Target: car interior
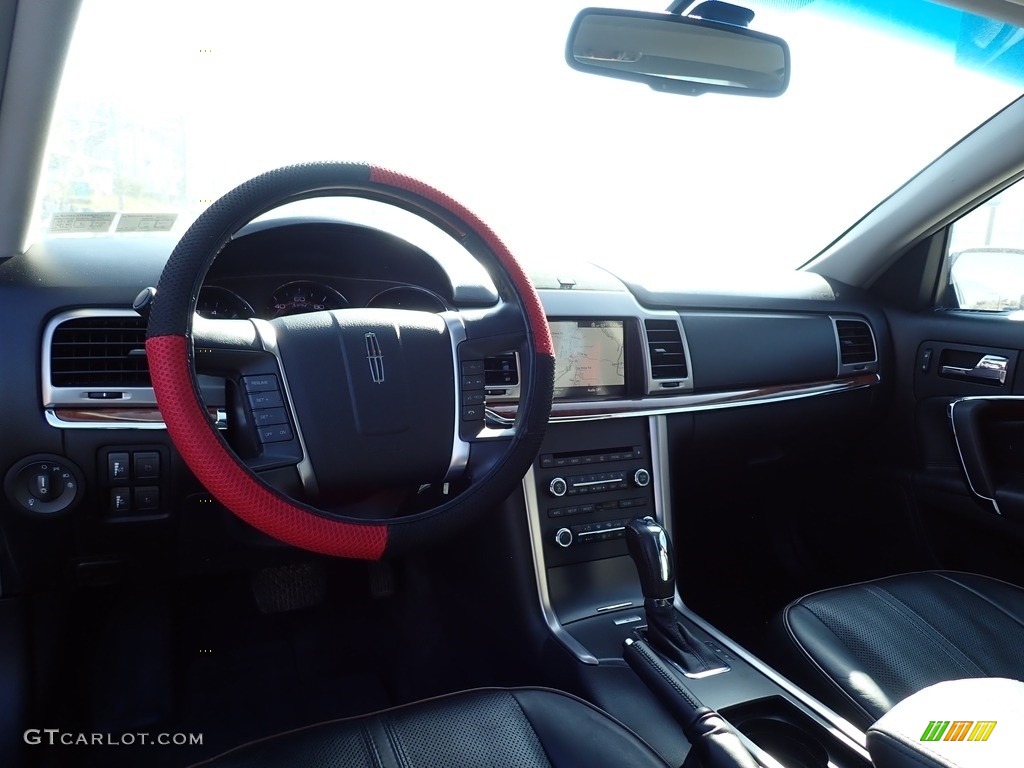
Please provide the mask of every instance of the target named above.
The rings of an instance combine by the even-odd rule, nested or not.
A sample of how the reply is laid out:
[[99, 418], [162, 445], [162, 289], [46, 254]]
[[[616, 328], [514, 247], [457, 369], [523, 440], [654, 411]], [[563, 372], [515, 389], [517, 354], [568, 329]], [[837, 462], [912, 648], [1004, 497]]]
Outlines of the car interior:
[[[192, 217], [172, 208], [175, 178], [156, 147], [175, 131], [173, 116], [131, 138], [98, 106], [88, 119], [64, 117], [62, 82], [84, 74], [76, 55], [134, 63], [116, 49], [74, 48], [80, 26], [109, 27], [103, 0], [11, 0], [0, 4], [0, 662], [0, 763], [11, 768], [81, 766], [684, 766], [710, 768], [889, 768], [1018, 764], [1024, 746], [1024, 225], [1024, 6], [1017, 0], [811, 2], [689, 3], [621, 9], [572, 7], [553, 55], [568, 82], [605, 103], [647, 95], [668, 111], [719, 104], [771, 116], [809, 86], [799, 36], [767, 21], [839, 6], [843, 25], [914, 13], [938, 26], [901, 32], [914, 46], [951, 28], [959, 66], [988, 68], [1002, 100], [947, 148], [791, 268], [735, 267], [700, 275], [669, 256], [588, 258], [582, 231], [605, 223], [519, 199], [497, 219], [531, 218], [533, 229], [580, 227], [580, 253], [525, 255], [463, 197], [469, 176], [436, 183], [416, 160], [392, 169], [345, 153], [280, 163], [246, 148], [259, 169], [201, 197]], [[175, 22], [149, 2], [119, 6], [119, 31], [160, 52], [180, 29], [203, 30], [202, 5], [184, 6]], [[221, 94], [209, 117], [214, 146], [244, 145], [245, 126], [232, 122], [232, 94]], [[683, 154], [716, 154], [731, 185], [744, 186], [745, 149], [733, 139], [727, 150], [687, 145]], [[475, 56], [508, 37], [524, 52], [519, 16], [505, 29], [464, 33]], [[150, 192], [106, 156], [127, 151], [168, 190]], [[630, 230], [631, 191], [610, 181], [603, 194]], [[868, 142], [835, 148], [837, 169], [883, 151]], [[551, 157], [524, 171], [538, 187], [561, 169]], [[70, 124], [86, 137], [62, 156], [51, 148]], [[247, 13], [284, 25], [290, 9], [269, 3]], [[961, 105], [950, 96], [927, 120], [956, 122]], [[618, 111], [614, 131], [644, 130]], [[158, 99], [169, 116], [177, 109], [173, 88]], [[468, 99], [439, 85], [438, 101]], [[843, 193], [816, 189], [826, 208]], [[736, 230], [757, 227], [726, 210]], [[355, 108], [344, 119], [377, 126]]]

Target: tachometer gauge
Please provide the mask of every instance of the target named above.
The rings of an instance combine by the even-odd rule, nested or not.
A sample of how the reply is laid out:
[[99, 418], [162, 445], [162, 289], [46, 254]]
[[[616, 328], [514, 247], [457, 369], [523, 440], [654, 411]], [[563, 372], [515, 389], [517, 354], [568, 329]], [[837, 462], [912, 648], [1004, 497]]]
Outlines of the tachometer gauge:
[[278, 317], [324, 310], [342, 309], [349, 306], [347, 299], [340, 293], [327, 285], [313, 281], [302, 280], [288, 283], [279, 287], [274, 293], [270, 302], [270, 311], [273, 317]]
[[200, 289], [196, 311], [200, 316], [215, 319], [241, 319], [254, 317], [256, 313], [250, 304], [234, 292], [224, 288], [213, 286], [205, 286]]
[[437, 313], [448, 309], [444, 301], [434, 293], [426, 289], [414, 286], [396, 286], [385, 290], [373, 297], [367, 305], [368, 307], [413, 310]]

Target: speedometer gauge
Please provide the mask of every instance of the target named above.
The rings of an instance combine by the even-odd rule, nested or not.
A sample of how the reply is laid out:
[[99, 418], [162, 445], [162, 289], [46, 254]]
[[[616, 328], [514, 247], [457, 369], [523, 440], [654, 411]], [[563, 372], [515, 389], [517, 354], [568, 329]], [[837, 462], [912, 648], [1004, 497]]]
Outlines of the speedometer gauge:
[[279, 287], [270, 298], [270, 314], [275, 317], [325, 310], [343, 309], [349, 306], [348, 301], [342, 294], [325, 284], [313, 281], [303, 280], [288, 283]]
[[196, 309], [197, 314], [205, 318], [220, 319], [242, 319], [254, 317], [256, 313], [248, 302], [235, 293], [225, 288], [214, 286], [205, 286], [200, 289]]

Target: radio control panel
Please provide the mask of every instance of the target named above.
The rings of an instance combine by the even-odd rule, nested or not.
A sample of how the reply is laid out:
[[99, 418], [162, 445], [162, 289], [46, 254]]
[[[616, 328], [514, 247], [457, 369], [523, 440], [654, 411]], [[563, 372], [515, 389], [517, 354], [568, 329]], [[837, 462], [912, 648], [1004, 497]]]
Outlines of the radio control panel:
[[536, 489], [546, 564], [548, 568], [627, 554], [623, 536], [625, 527], [634, 516], [655, 515], [648, 439], [645, 420], [631, 419], [601, 424], [552, 425], [535, 467]]

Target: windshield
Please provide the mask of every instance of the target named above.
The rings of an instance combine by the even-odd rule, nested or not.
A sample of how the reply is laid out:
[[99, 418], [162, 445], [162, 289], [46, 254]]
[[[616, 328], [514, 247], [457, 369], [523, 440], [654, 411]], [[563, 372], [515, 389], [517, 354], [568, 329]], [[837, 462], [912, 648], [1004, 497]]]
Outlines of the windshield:
[[[1023, 69], [1019, 30], [918, 0], [856, 3], [827, 0], [782, 0], [744, 3], [758, 12], [750, 27], [786, 38], [792, 52], [791, 88], [775, 100], [710, 94], [695, 98], [656, 92], [640, 84], [599, 78], [571, 70], [564, 61], [565, 37], [582, 0], [542, 0], [510, 4], [460, 0], [375, 3], [176, 1], [163, 7], [134, 0], [87, 0], [81, 12], [55, 114], [38, 198], [37, 237], [76, 229], [181, 232], [207, 204], [246, 178], [279, 165], [312, 160], [368, 161], [420, 177], [474, 209], [527, 263], [572, 256], [615, 266], [645, 264], [668, 270], [800, 266], [936, 155], [1020, 94]], [[84, 228], [60, 213], [101, 212]], [[628, 1], [621, 6], [659, 11], [656, 5]]]

